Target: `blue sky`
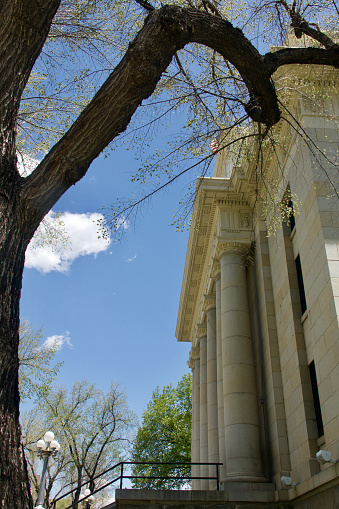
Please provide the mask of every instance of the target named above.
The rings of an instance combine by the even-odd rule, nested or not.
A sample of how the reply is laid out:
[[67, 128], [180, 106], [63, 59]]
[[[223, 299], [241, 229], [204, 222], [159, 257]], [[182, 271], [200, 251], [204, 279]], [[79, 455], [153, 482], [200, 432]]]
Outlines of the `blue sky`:
[[175, 384], [188, 369], [187, 362], [190, 344], [177, 342], [174, 335], [189, 231], [178, 233], [170, 225], [173, 219], [173, 213], [185, 191], [185, 181], [178, 181], [141, 210], [136, 226], [130, 225], [123, 242], [108, 245], [97, 239], [96, 228], [93, 217], [103, 205], [114, 202], [116, 197], [132, 195], [135, 188], [130, 181], [130, 172], [141, 164], [125, 148], [118, 148], [108, 158], [100, 157], [93, 163], [84, 179], [65, 194], [52, 210], [68, 214], [64, 220], [70, 230], [70, 240], [63, 260], [45, 246], [39, 256], [34, 252], [27, 256], [27, 262], [37, 268], [25, 268], [21, 304], [21, 318], [27, 318], [34, 328], [44, 328], [44, 340], [55, 336], [60, 346], [56, 359], [64, 361], [57, 383], [70, 387], [74, 381], [85, 378], [105, 391], [113, 380], [126, 387], [129, 406], [140, 417], [157, 385]]

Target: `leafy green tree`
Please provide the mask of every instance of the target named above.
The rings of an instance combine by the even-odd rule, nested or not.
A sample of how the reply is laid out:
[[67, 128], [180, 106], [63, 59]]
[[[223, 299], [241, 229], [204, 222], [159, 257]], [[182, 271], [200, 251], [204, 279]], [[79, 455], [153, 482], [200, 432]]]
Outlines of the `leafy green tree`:
[[38, 458], [36, 446], [37, 440], [43, 437], [44, 433], [49, 429], [53, 431], [61, 446], [59, 453], [49, 464], [44, 507], [49, 508], [51, 502], [62, 493], [76, 488], [72, 501], [77, 502], [81, 491], [80, 487], [86, 480], [91, 491], [99, 487], [98, 481], [93, 479], [96, 475], [126, 458], [133, 438], [136, 425], [136, 416], [128, 409], [125, 392], [118, 384], [112, 383], [109, 391], [105, 394], [93, 385], [85, 381], [80, 381], [75, 383], [70, 391], [63, 387], [56, 388], [46, 394], [38, 402], [34, 408], [24, 414], [22, 419], [23, 439], [30, 480], [36, 494], [39, 487], [39, 478], [37, 474], [41, 469], [41, 462]]
[[[143, 414], [142, 423], [138, 430], [132, 453], [132, 461], [139, 462], [182, 462], [191, 463], [191, 418], [192, 382], [190, 374], [185, 374], [175, 387], [168, 385], [161, 390], [157, 387]], [[132, 475], [139, 476], [185, 476], [190, 475], [190, 466], [161, 465], [134, 465], [132, 471]], [[177, 479], [134, 479], [133, 486], [137, 488], [171, 489], [179, 488], [185, 485], [190, 481]]]
[[[286, 113], [278, 99], [272, 75], [281, 67], [289, 64], [338, 66], [339, 46], [321, 27], [337, 29], [338, 9], [335, 0], [322, 0], [320, 12], [318, 0], [256, 0], [249, 2], [226, 0], [219, 3], [209, 0], [176, 0], [165, 6], [158, 0], [153, 3], [145, 0], [43, 0], [3, 0], [0, 4], [0, 279], [0, 476], [0, 507], [26, 509], [31, 506], [25, 464], [20, 444], [18, 371], [19, 307], [26, 249], [40, 223], [61, 196], [85, 175], [92, 161], [115, 139], [125, 131], [137, 109], [153, 94], [158, 83], [161, 91], [174, 91], [167, 109], [170, 113], [184, 103], [191, 113], [195, 154], [206, 162], [213, 158], [204, 156], [198, 141], [205, 145], [207, 132], [225, 135], [242, 122], [259, 124], [255, 134], [261, 142]], [[19, 126], [29, 147], [36, 146], [44, 156], [33, 172], [25, 178], [19, 173], [16, 154], [22, 147], [17, 137]], [[262, 44], [265, 38], [272, 43], [282, 40], [291, 26], [297, 38], [306, 37], [306, 47], [284, 48], [261, 54], [268, 47]], [[80, 77], [85, 76], [88, 84], [94, 83], [95, 95], [83, 93]], [[70, 77], [70, 67], [83, 61], [78, 75]], [[174, 181], [184, 169], [178, 169], [166, 182]], [[111, 225], [118, 230], [120, 224], [115, 216]], [[151, 164], [144, 174], [153, 175]], [[200, 136], [199, 128], [209, 127]], [[138, 122], [143, 123], [144, 116], [140, 115]]]
[[46, 395], [50, 389], [52, 384], [56, 379], [62, 363], [60, 362], [53, 364], [53, 359], [58, 349], [57, 344], [42, 344], [43, 334], [42, 329], [33, 329], [27, 320], [23, 320], [20, 323], [19, 335], [20, 333], [19, 353], [19, 379], [20, 397], [21, 401], [25, 401], [34, 397], [40, 398]]

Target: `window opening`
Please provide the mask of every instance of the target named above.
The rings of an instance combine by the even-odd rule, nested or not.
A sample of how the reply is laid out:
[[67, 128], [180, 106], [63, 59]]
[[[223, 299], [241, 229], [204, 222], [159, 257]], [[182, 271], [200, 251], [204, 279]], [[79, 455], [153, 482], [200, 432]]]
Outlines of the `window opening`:
[[318, 387], [316, 374], [314, 360], [309, 364], [309, 368], [311, 380], [312, 391], [316, 420], [318, 433], [318, 437], [324, 436], [324, 429], [322, 416], [321, 409]]
[[299, 254], [296, 259], [295, 258], [297, 276], [298, 286], [300, 299], [301, 307], [302, 314], [304, 314], [307, 309], [307, 305], [306, 300], [304, 285], [300, 258]]

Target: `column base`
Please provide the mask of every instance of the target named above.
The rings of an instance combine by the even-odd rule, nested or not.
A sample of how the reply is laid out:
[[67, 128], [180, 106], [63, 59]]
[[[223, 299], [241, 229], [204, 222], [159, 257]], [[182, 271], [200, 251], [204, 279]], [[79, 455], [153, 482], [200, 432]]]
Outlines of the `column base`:
[[236, 473], [232, 474], [228, 474], [222, 479], [221, 479], [220, 483], [238, 482], [259, 483], [269, 483], [268, 479], [264, 476], [256, 474], [251, 474]]
[[[220, 484], [220, 490], [225, 493], [229, 501], [236, 502], [253, 502], [256, 508], [260, 502], [273, 503], [276, 501], [276, 492], [274, 483], [270, 482], [266, 479], [266, 482], [235, 481], [227, 481]], [[258, 509], [263, 506], [259, 505]], [[271, 508], [276, 507], [270, 505]]]

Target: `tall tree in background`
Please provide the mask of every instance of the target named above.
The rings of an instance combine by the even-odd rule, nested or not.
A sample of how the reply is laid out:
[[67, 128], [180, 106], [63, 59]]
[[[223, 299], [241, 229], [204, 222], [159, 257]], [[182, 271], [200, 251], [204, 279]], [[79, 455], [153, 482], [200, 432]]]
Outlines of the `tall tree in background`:
[[53, 382], [56, 378], [62, 364], [62, 361], [54, 364], [52, 361], [58, 349], [57, 343], [46, 344], [42, 344], [43, 333], [42, 329], [34, 330], [26, 319], [20, 322], [19, 332], [20, 338], [18, 356], [19, 354], [19, 381], [20, 397], [21, 401], [25, 401], [34, 397], [40, 398], [46, 395], [50, 389]]
[[[159, 387], [154, 391], [151, 400], [143, 414], [142, 423], [138, 430], [132, 453], [132, 461], [141, 462], [178, 462], [191, 463], [191, 428], [192, 382], [190, 374], [185, 374], [175, 388], [171, 384], [166, 386], [160, 391]], [[139, 476], [168, 476], [172, 477], [179, 476], [190, 476], [190, 467], [184, 466], [164, 465], [134, 465], [132, 471], [132, 475]], [[132, 487], [141, 488], [168, 489], [178, 489], [188, 484], [188, 480], [172, 479], [134, 479]]]
[[[183, 0], [164, 6], [157, 0], [154, 5], [142, 0], [113, 2], [101, 0], [2, 0], [0, 7], [0, 261], [0, 507], [25, 509], [33, 505], [29, 495], [27, 473], [20, 442], [18, 374], [19, 305], [26, 248], [43, 218], [62, 195], [85, 175], [91, 163], [109, 143], [125, 130], [139, 105], [153, 93], [163, 75], [162, 88], [175, 91], [178, 83], [181, 100], [202, 106], [203, 116], [195, 119], [202, 126], [208, 117], [210, 102], [203, 100], [208, 96], [221, 106], [216, 118], [215, 131], [221, 130], [217, 120], [227, 117], [227, 126], [222, 127], [224, 134], [243, 118], [249, 118], [260, 124], [259, 135], [263, 135], [280, 120], [281, 115], [272, 76], [278, 68], [287, 64], [318, 64], [339, 67], [339, 46], [315, 24], [312, 16], [319, 17], [318, 1], [256, 0], [241, 14], [247, 18], [243, 22], [239, 17], [241, 2], [223, 1], [218, 6], [210, 1]], [[65, 48], [66, 40], [75, 53], [84, 46], [89, 76], [103, 46], [113, 55], [108, 66], [101, 68], [101, 81], [106, 80], [75, 121], [69, 114], [73, 102], [60, 94], [71, 85], [62, 78], [57, 96], [65, 107], [64, 122], [57, 133], [51, 129], [52, 119], [56, 118], [56, 110], [51, 111], [48, 103], [42, 112], [34, 94], [25, 94], [31, 76], [32, 91], [39, 89], [39, 77], [32, 68], [42, 62], [50, 61], [47, 83], [51, 83], [56, 60], [51, 43], [56, 51], [64, 49], [64, 58], [72, 56]], [[19, 174], [17, 160], [17, 128], [20, 123], [27, 141], [37, 127], [46, 118], [45, 130], [54, 139], [58, 134], [60, 138], [52, 148], [43, 147], [45, 156], [32, 173], [25, 178]], [[297, 37], [308, 36], [317, 43], [305, 48], [287, 48], [261, 55], [252, 42], [251, 28], [260, 34], [264, 25], [267, 35], [275, 30], [281, 34], [291, 25]], [[184, 66], [177, 53], [190, 43], [199, 44], [208, 48], [200, 62], [202, 80], [194, 80], [196, 46], [190, 47]], [[322, 0], [322, 17], [327, 27], [336, 27], [338, 10], [335, 0]], [[97, 15], [100, 9], [111, 22], [102, 30]], [[241, 23], [248, 36], [230, 22], [233, 18], [237, 24]], [[80, 110], [87, 97], [77, 103], [74, 113]], [[173, 58], [176, 68], [166, 73]], [[107, 26], [115, 37], [107, 37]], [[140, 21], [146, 12], [147, 16], [142, 27]], [[45, 43], [50, 50], [43, 53]]]
[[30, 480], [36, 494], [39, 490], [39, 479], [37, 474], [41, 469], [41, 462], [38, 458], [36, 443], [44, 434], [49, 429], [53, 430], [61, 446], [59, 453], [49, 465], [44, 505], [46, 509], [51, 505], [49, 501], [72, 489], [77, 489], [73, 496], [73, 501], [77, 503], [81, 490], [80, 485], [87, 481], [91, 491], [99, 487], [94, 477], [111, 466], [126, 458], [134, 436], [134, 431], [137, 421], [135, 415], [128, 409], [125, 392], [118, 384], [112, 383], [109, 391], [105, 394], [93, 385], [85, 381], [78, 381], [69, 392], [63, 387], [55, 388], [40, 399], [34, 408], [23, 415], [23, 439]]

